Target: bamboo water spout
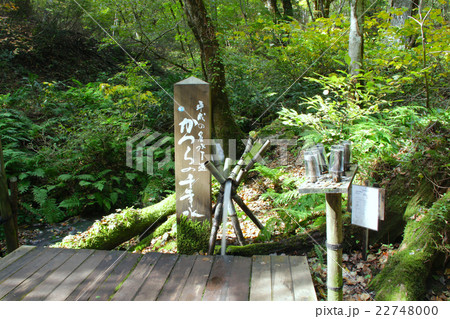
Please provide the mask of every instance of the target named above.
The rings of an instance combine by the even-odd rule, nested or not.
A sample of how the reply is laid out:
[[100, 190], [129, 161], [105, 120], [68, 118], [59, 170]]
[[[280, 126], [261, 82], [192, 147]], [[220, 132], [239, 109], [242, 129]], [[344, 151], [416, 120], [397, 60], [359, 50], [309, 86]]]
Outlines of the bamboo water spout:
[[268, 147], [271, 143], [267, 140], [259, 149], [249, 162], [244, 161], [246, 156], [252, 151], [252, 140], [249, 139], [244, 152], [234, 168], [231, 171], [231, 163], [229, 159], [225, 159], [224, 172], [223, 174], [216, 168], [213, 162], [207, 161], [204, 165], [221, 185], [220, 191], [217, 199], [217, 203], [214, 208], [214, 215], [209, 243], [208, 254], [212, 255], [213, 253], [220, 222], [222, 219], [223, 231], [221, 245], [221, 254], [226, 255], [226, 227], [229, 216], [237, 237], [239, 244], [244, 245], [245, 241], [233, 203], [233, 200], [255, 224], [260, 229], [265, 228], [235, 191], [245, 173], [253, 167], [257, 160]]

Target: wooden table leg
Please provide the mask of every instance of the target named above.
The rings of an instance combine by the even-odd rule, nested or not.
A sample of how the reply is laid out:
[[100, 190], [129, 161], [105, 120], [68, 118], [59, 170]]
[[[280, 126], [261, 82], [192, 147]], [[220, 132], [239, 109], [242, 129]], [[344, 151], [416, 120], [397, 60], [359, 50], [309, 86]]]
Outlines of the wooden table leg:
[[342, 198], [342, 194], [338, 193], [326, 193], [326, 216], [327, 238], [327, 281], [328, 301], [343, 301], [343, 288], [342, 265], [342, 243], [343, 239], [342, 224], [342, 210], [341, 206]]

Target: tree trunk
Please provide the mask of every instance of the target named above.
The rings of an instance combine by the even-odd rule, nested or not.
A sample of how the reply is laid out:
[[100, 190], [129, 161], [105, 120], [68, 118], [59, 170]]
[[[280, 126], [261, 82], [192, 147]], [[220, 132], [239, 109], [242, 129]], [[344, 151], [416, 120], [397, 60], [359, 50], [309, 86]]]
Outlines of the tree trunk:
[[237, 125], [232, 115], [226, 90], [225, 69], [221, 55], [219, 43], [216, 36], [216, 30], [206, 10], [203, 0], [184, 0], [184, 8], [187, 18], [188, 23], [200, 47], [202, 57], [205, 63], [205, 68], [206, 74], [204, 74], [206, 81], [210, 83], [211, 87], [211, 96], [213, 123], [213, 134], [215, 138], [223, 139], [225, 152], [228, 153], [228, 139], [239, 139], [243, 137], [243, 133]]
[[[400, 15], [395, 14], [391, 14], [392, 18], [391, 22], [391, 26], [394, 27], [402, 28], [408, 18], [412, 14], [413, 4], [416, 0], [392, 0], [390, 10], [395, 9], [402, 9], [404, 12]], [[408, 46], [410, 41], [405, 37], [398, 37], [392, 36], [388, 38], [388, 42], [400, 45], [403, 39]]]
[[328, 18], [329, 16], [330, 10], [330, 6], [333, 0], [314, 0], [315, 16], [317, 18]]
[[411, 15], [412, 10], [413, 0], [392, 0], [391, 5], [391, 9], [402, 9], [406, 11], [404, 13], [400, 15], [392, 14], [391, 26], [399, 27], [403, 27], [407, 18]]
[[271, 13], [272, 14], [274, 23], [277, 23], [280, 18], [281, 20], [281, 15], [279, 10], [278, 7], [277, 0], [263, 0], [265, 6]]
[[364, 11], [364, 0], [352, 0], [351, 3], [350, 28], [349, 35], [349, 46], [348, 53], [351, 59], [349, 67], [349, 73], [356, 76], [363, 67], [363, 52], [364, 42], [363, 33]]
[[315, 15], [313, 13], [310, 2], [309, 0], [305, 0], [307, 1], [308, 10], [310, 14], [311, 18], [311, 19], [314, 23], [315, 19]]
[[283, 8], [284, 16], [285, 19], [288, 19], [293, 17], [293, 8], [291, 0], [282, 0], [282, 4]]
[[428, 209], [418, 204], [418, 197], [412, 199], [405, 213], [405, 217], [408, 221], [406, 226], [402, 243], [397, 253], [389, 259], [387, 264], [371, 283], [370, 287], [376, 290], [376, 300], [380, 301], [385, 300], [393, 300], [414, 301], [423, 300], [426, 292], [426, 280], [439, 252], [439, 248], [448, 245], [448, 237], [450, 230], [448, 223], [450, 219], [450, 192], [447, 192], [443, 197], [434, 203], [430, 209]]
[[175, 213], [176, 203], [175, 194], [172, 194], [162, 201], [151, 206], [141, 209], [127, 208], [122, 212], [106, 216], [101, 220], [94, 223], [88, 230], [81, 234], [64, 238], [63, 241], [54, 245], [56, 247], [83, 249], [99, 249], [108, 250], [113, 249], [129, 239], [141, 234], [149, 227], [153, 227], [164, 222], [168, 216]]

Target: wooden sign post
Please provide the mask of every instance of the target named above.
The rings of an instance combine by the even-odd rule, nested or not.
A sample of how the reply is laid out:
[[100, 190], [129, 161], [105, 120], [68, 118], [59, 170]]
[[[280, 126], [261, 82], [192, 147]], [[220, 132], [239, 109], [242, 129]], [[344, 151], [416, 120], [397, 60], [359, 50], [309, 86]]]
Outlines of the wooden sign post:
[[174, 85], [174, 104], [175, 170], [176, 190], [177, 238], [178, 252], [187, 254], [202, 251], [207, 252], [211, 221], [211, 175], [203, 163], [210, 159], [210, 151], [211, 127], [211, 114], [210, 87], [208, 83], [194, 77], [191, 77]]

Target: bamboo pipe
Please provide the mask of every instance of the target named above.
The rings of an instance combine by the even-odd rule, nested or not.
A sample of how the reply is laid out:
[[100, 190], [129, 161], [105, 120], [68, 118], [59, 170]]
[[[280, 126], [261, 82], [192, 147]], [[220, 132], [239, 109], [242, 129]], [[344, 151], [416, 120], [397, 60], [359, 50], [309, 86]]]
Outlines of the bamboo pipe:
[[243, 177], [254, 165], [257, 161], [258, 158], [266, 151], [270, 144], [270, 140], [267, 140], [255, 155], [246, 166], [245, 168], [241, 170], [236, 179], [236, 184], [239, 184]]
[[211, 173], [218, 182], [222, 185], [224, 185], [226, 181], [226, 180], [211, 161], [206, 161], [204, 165]]

